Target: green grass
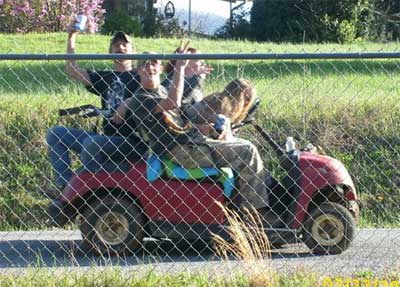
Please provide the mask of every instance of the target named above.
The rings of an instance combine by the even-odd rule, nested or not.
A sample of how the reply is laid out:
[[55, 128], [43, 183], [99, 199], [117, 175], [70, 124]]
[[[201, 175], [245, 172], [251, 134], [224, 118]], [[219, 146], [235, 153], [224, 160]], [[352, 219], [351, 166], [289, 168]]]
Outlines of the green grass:
[[197, 274], [193, 275], [186, 273], [175, 275], [158, 275], [152, 272], [139, 276], [134, 273], [124, 272], [123, 274], [120, 270], [107, 269], [106, 272], [89, 271], [84, 273], [73, 272], [61, 274], [53, 274], [53, 272], [47, 271], [29, 272], [23, 276], [0, 275], [0, 285], [5, 287], [12, 286], [58, 286], [62, 287], [73, 286], [79, 287], [110, 286], [116, 287], [123, 286], [135, 286], [139, 287], [162, 286], [168, 287], [189, 286], [246, 286], [244, 280], [238, 277], [234, 280], [216, 279], [210, 281], [208, 275]]
[[96, 272], [90, 271], [85, 274], [81, 274], [73, 272], [66, 275], [55, 275], [51, 272], [45, 272], [41, 271], [21, 276], [0, 275], [0, 285], [5, 287], [18, 286], [33, 286], [37, 287], [42, 286], [58, 286], [60, 287], [75, 286], [79, 287], [110, 286], [116, 287], [121, 286], [150, 287], [151, 286], [175, 287], [186, 286], [235, 286], [240, 287], [250, 286], [243, 277], [238, 277], [233, 279], [215, 278], [211, 278], [207, 275], [182, 273], [177, 275], [157, 275], [151, 272], [143, 276], [138, 276], [135, 274], [123, 273], [119, 271], [107, 270], [107, 272]]
[[[397, 42], [383, 43], [360, 42], [353, 44], [297, 44], [285, 43], [281, 44], [271, 43], [261, 43], [248, 41], [220, 40], [214, 40], [199, 38], [190, 39], [192, 46], [198, 48], [204, 52], [219, 53], [250, 53], [255, 52], [259, 53], [306, 52], [384, 52], [399, 52], [399, 46]], [[66, 33], [34, 33], [32, 34], [19, 34], [15, 35], [9, 34], [0, 34], [0, 51], [3, 53], [65, 53], [65, 47]], [[168, 39], [152, 38], [148, 39], [138, 38], [133, 38], [133, 42], [138, 52], [149, 51], [155, 51], [163, 53], [170, 53], [179, 45], [179, 39]], [[103, 35], [84, 34], [78, 36], [78, 52], [83, 53], [107, 53], [110, 37]]]
[[71, 286], [78, 287], [118, 287], [122, 286], [149, 287], [179, 287], [183, 286], [198, 287], [262, 287], [266, 286], [277, 287], [295, 287], [340, 286], [398, 286], [399, 278], [398, 274], [394, 273], [389, 273], [384, 276], [375, 276], [369, 272], [365, 272], [347, 277], [329, 277], [314, 273], [297, 271], [289, 274], [280, 274], [268, 271], [273, 279], [272, 283], [267, 285], [257, 279], [253, 272], [243, 274], [236, 270], [227, 274], [216, 270], [213, 274], [203, 273], [158, 274], [155, 272], [141, 272], [122, 270], [118, 268], [106, 268], [102, 271], [92, 269], [84, 271], [71, 271], [67, 272], [60, 269], [33, 269], [14, 274], [0, 274], [0, 286], [5, 287], [11, 287], [15, 286], [24, 287], [67, 287]]
[[[400, 89], [399, 60], [317, 60], [303, 61], [279, 60], [263, 61], [259, 60], [247, 61], [208, 61], [215, 69], [205, 86], [207, 93], [222, 89], [227, 82], [239, 76], [248, 78], [255, 83], [258, 93], [262, 100], [258, 121], [274, 135], [282, 144], [287, 135], [293, 135], [299, 139], [302, 146], [309, 142], [322, 147], [328, 154], [341, 160], [349, 170], [355, 182], [360, 195], [368, 207], [362, 213], [361, 226], [400, 226], [400, 219], [397, 211], [400, 203], [400, 110], [399, 99]], [[90, 103], [99, 105], [99, 100], [65, 76], [63, 61], [0, 61], [0, 163], [0, 230], [29, 229], [44, 228], [44, 210], [48, 202], [41, 194], [41, 190], [51, 186], [51, 170], [47, 158], [45, 142], [46, 129], [57, 124], [90, 127], [89, 121], [69, 119], [60, 120], [57, 115], [57, 109]], [[193, 39], [191, 44], [204, 52], [216, 53], [289, 52], [398, 52], [398, 43], [359, 43], [351, 45], [320, 45], [314, 44], [300, 45]], [[65, 53], [66, 34], [0, 35], [0, 53]], [[109, 37], [97, 35], [79, 35], [76, 52], [83, 53], [107, 53]], [[176, 39], [134, 39], [139, 52], [152, 50], [163, 53], [171, 53], [180, 41]], [[242, 133], [242, 137], [258, 140], [267, 168], [274, 174], [279, 175], [281, 171], [277, 167], [277, 160], [271, 151], [253, 131], [246, 129]], [[90, 68], [111, 68], [111, 61], [82, 61], [81, 65]]]

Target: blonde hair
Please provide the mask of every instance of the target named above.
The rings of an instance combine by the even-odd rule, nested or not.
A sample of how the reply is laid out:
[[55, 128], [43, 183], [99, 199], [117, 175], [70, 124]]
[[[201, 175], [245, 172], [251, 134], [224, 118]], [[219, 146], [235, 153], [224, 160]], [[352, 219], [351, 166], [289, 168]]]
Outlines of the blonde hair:
[[226, 86], [222, 92], [214, 93], [204, 98], [206, 108], [200, 112], [200, 118], [206, 122], [215, 122], [217, 115], [222, 114], [230, 118], [232, 124], [237, 124], [244, 120], [249, 110], [255, 101], [256, 99], [256, 90], [249, 80], [241, 78], [239, 78], [232, 81]]

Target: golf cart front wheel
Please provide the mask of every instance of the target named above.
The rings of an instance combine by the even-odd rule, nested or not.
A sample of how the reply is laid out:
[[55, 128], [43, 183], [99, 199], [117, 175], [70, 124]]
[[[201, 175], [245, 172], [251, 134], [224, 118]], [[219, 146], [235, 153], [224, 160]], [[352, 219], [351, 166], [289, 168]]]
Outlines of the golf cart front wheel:
[[305, 224], [305, 228], [303, 230], [303, 239], [305, 243], [311, 250], [314, 254], [340, 254], [348, 248], [353, 240], [355, 235], [356, 225], [355, 220], [350, 211], [341, 205], [336, 203], [324, 203], [313, 211]]
[[141, 208], [136, 203], [126, 199], [117, 199], [111, 196], [97, 201], [89, 206], [83, 215], [83, 219], [80, 228], [83, 239], [83, 248], [87, 251], [91, 251], [103, 255], [113, 255], [125, 253], [134, 253], [142, 244], [144, 236], [144, 217]]

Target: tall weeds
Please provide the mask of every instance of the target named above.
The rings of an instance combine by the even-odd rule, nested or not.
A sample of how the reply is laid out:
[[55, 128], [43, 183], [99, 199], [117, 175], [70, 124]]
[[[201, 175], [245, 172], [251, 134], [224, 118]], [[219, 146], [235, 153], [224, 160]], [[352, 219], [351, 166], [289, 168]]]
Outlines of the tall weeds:
[[229, 241], [214, 233], [213, 238], [215, 245], [216, 253], [227, 263], [232, 256], [241, 260], [241, 265], [245, 271], [246, 278], [248, 278], [249, 286], [276, 286], [276, 275], [272, 271], [270, 263], [271, 251], [271, 246], [266, 234], [260, 226], [262, 226], [261, 218], [256, 210], [244, 209], [242, 215], [218, 203], [223, 211], [228, 223], [227, 232], [229, 236]]

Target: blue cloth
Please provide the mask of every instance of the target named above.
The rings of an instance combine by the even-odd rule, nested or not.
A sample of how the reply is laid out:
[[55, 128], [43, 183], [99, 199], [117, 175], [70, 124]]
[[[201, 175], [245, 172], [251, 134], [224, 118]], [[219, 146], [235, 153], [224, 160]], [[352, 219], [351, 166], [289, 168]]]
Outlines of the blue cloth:
[[162, 163], [158, 156], [157, 156], [153, 154], [147, 159], [146, 166], [146, 170], [147, 180], [151, 182], [152, 182], [158, 179], [162, 174], [163, 170]]
[[87, 138], [83, 142], [83, 148], [80, 154], [80, 159], [86, 170], [93, 172], [97, 172], [103, 169], [103, 167], [106, 163], [115, 165], [116, 167], [121, 162], [128, 159], [132, 161], [136, 161], [144, 157], [144, 156], [148, 148], [135, 138], [128, 138], [119, 136], [95, 135]]
[[80, 154], [80, 158], [84, 169], [91, 172], [96, 172], [102, 169], [104, 164], [110, 161], [116, 165], [121, 161], [125, 159], [136, 160], [140, 159], [148, 148], [134, 139], [117, 136], [107, 136], [99, 135], [94, 132], [61, 126], [56, 126], [49, 129], [46, 136], [46, 140], [49, 148], [49, 156], [55, 175], [55, 183], [59, 186], [65, 186], [69, 181], [73, 174], [71, 167], [71, 162], [70, 151]]
[[193, 180], [213, 176], [217, 176], [218, 181], [221, 182], [224, 188], [224, 193], [226, 197], [231, 197], [234, 189], [234, 176], [233, 172], [231, 168], [223, 168], [219, 169], [207, 167], [201, 167], [193, 169], [187, 169], [181, 166], [177, 165], [170, 160], [161, 160], [158, 156], [153, 154], [148, 158], [146, 170], [147, 178], [150, 182], [157, 180], [164, 172], [171, 178], [175, 178], [184, 180], [193, 179]]

